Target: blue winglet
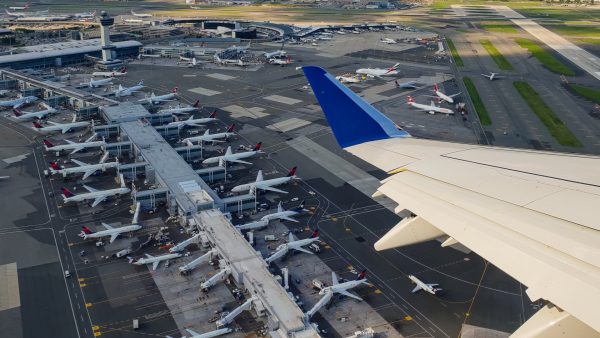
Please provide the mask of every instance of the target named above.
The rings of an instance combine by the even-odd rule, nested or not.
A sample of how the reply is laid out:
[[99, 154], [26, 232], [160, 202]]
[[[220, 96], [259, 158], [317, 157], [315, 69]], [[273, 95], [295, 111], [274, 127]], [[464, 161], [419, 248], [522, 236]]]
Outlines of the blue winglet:
[[305, 66], [303, 70], [334, 134], [340, 146], [344, 148], [370, 141], [392, 138], [401, 138], [410, 137], [409, 133], [400, 129], [396, 124], [341, 83], [323, 69], [315, 66]]

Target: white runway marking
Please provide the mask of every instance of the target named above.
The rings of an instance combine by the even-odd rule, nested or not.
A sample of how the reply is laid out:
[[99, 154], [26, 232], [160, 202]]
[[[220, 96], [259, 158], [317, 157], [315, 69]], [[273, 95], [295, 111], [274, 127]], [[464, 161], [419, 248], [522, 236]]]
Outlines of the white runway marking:
[[25, 153], [27, 154], [18, 155], [13, 157], [3, 159], [3, 160], [5, 163], [10, 164], [22, 161], [23, 160], [29, 156], [29, 153]]
[[283, 96], [277, 95], [272, 95], [264, 97], [264, 99], [290, 105], [296, 104], [301, 102], [303, 101], [299, 100]]
[[208, 74], [205, 76], [210, 77], [216, 79], [227, 81], [228, 80], [234, 79], [236, 77], [228, 75], [219, 73], [211, 73], [213, 74]]
[[311, 124], [311, 122], [304, 120], [296, 118], [291, 118], [286, 120], [272, 124], [266, 127], [267, 128], [272, 130], [285, 132], [305, 126], [309, 124]]
[[264, 108], [258, 107], [246, 108], [236, 105], [232, 105], [222, 108], [222, 109], [231, 113], [231, 118], [236, 118], [245, 117], [253, 119], [260, 118], [270, 115], [270, 114], [264, 112]]
[[198, 88], [193, 88], [188, 90], [188, 91], [202, 95], [207, 96], [211, 96], [219, 94], [221, 94], [221, 92], [204, 88], [200, 87], [196, 87]]

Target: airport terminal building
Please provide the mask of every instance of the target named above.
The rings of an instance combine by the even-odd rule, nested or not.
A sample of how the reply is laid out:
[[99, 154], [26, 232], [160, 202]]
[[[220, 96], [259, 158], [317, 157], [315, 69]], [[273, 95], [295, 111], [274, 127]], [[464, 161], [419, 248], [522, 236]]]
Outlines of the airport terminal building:
[[[20, 48], [14, 54], [0, 56], [0, 68], [24, 69], [27, 68], [40, 68], [70, 66], [89, 62], [88, 56], [100, 59], [102, 51], [100, 43], [100, 39], [91, 39], [87, 40], [82, 40], [50, 44], [31, 46]], [[126, 41], [114, 42], [116, 56], [113, 57], [121, 59], [137, 57], [142, 46], [142, 43], [132, 40]]]

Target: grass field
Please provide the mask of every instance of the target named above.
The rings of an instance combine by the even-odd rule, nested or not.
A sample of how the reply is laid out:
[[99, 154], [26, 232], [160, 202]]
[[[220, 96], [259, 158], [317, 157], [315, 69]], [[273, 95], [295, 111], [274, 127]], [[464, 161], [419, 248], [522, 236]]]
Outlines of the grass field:
[[523, 38], [516, 38], [515, 41], [518, 44], [523, 48], [528, 49], [531, 54], [541, 63], [548, 69], [553, 72], [559, 74], [570, 76], [576, 75], [574, 71], [557, 59], [552, 55], [546, 51], [540, 46], [535, 42], [531, 40]]
[[596, 38], [576, 38], [575, 41], [581, 44], [596, 45], [600, 45], [600, 37]]
[[562, 36], [576, 37], [589, 38], [595, 38], [600, 37], [600, 24], [592, 25], [576, 25], [554, 24], [544, 24], [543, 26], [556, 33]]
[[500, 70], [513, 70], [512, 66], [508, 61], [497, 49], [489, 40], [480, 40], [480, 43], [498, 66]]
[[[536, 18], [554, 19], [566, 21], [567, 20], [586, 20], [584, 19], [594, 20], [600, 17], [600, 10], [597, 9], [568, 7], [542, 7], [532, 5], [519, 8], [515, 8], [521, 14], [527, 17]], [[514, 7], [510, 5], [510, 7]]]
[[512, 83], [516, 89], [532, 110], [546, 127], [554, 138], [563, 146], [576, 147], [581, 147], [583, 146], [579, 140], [575, 136], [554, 113], [548, 105], [543, 100], [539, 95], [528, 83], [517, 81]]
[[517, 34], [518, 32], [517, 28], [513, 25], [510, 23], [503, 21], [496, 22], [492, 21], [488, 21], [484, 22], [481, 22], [480, 25], [482, 28], [490, 32], [509, 34]]
[[446, 38], [447, 43], [450, 50], [455, 63], [457, 66], [458, 67], [462, 67], [465, 65], [464, 64], [453, 42], [450, 38]]
[[568, 84], [567, 86], [573, 93], [598, 104], [600, 104], [600, 90], [598, 90], [578, 85], [572, 84]]
[[488, 126], [492, 124], [492, 121], [482, 100], [472, 80], [468, 77], [464, 77], [463, 80], [474, 106], [477, 114], [482, 125]]

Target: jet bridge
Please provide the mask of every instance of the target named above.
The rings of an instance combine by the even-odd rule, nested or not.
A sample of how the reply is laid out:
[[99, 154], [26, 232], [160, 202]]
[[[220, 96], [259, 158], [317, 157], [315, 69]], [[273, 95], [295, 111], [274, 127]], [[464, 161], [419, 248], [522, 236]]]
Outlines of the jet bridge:
[[216, 321], [217, 328], [221, 328], [231, 323], [235, 318], [236, 317], [244, 311], [249, 310], [251, 309], [252, 303], [253, 301], [258, 300], [254, 297], [252, 297], [245, 302], [241, 305], [222, 318]]

